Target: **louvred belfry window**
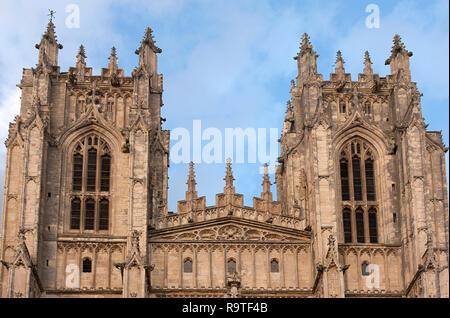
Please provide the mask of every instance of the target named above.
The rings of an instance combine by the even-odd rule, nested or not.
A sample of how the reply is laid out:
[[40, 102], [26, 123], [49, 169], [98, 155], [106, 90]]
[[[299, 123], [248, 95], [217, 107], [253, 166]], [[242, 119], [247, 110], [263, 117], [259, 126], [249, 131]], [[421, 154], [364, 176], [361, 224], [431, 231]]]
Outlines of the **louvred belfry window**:
[[112, 160], [110, 148], [104, 139], [94, 134], [83, 137], [74, 148], [72, 155], [72, 182], [71, 187], [73, 198], [70, 203], [70, 215], [69, 230], [94, 231], [105, 231], [109, 230], [109, 225], [111, 206], [110, 207], [111, 169]]
[[373, 148], [366, 142], [358, 138], [354, 138], [346, 143], [341, 149], [339, 153], [339, 176], [342, 206], [342, 227], [344, 243], [377, 243], [379, 234], [378, 229], [377, 215], [378, 205], [376, 192], [376, 162]]

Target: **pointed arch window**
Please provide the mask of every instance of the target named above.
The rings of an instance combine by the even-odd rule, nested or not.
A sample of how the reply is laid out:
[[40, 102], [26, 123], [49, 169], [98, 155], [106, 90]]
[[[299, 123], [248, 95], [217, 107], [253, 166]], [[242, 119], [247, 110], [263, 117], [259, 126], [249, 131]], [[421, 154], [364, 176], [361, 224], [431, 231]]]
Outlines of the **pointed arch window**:
[[184, 261], [183, 271], [186, 273], [192, 273], [193, 262], [192, 261], [190, 258], [186, 258]]
[[230, 258], [229, 260], [228, 258], [227, 265], [227, 272], [230, 273], [235, 273], [236, 271], [236, 261], [234, 259]]
[[378, 229], [377, 214], [378, 207], [376, 185], [376, 162], [375, 153], [371, 145], [357, 137], [347, 142], [341, 149], [338, 163], [342, 208], [342, 228], [343, 238], [345, 243], [377, 243], [379, 233]]
[[71, 210], [70, 225], [70, 229], [79, 230], [80, 228], [81, 205], [81, 200], [78, 198], [73, 198], [71, 202]]
[[92, 263], [91, 259], [87, 258], [84, 258], [82, 264], [82, 272], [85, 273], [91, 273], [92, 271]]
[[344, 208], [343, 213], [343, 219], [344, 235], [344, 239], [345, 243], [351, 243], [352, 241], [352, 233], [351, 210], [348, 208]]
[[378, 238], [377, 219], [377, 213], [375, 208], [370, 208], [368, 214], [369, 218], [369, 235], [370, 243], [378, 243]]
[[77, 142], [72, 153], [72, 182], [70, 187], [73, 195], [77, 198], [70, 201], [70, 211], [69, 230], [91, 231], [109, 231], [110, 209], [110, 200], [111, 166], [112, 160], [110, 148], [106, 141], [95, 133], [84, 137]]
[[274, 273], [278, 273], [279, 271], [279, 263], [277, 259], [272, 259], [271, 262], [271, 272]]
[[355, 213], [356, 219], [356, 226], [357, 242], [360, 243], [364, 243], [365, 241], [364, 221], [364, 213], [362, 209], [358, 207]]

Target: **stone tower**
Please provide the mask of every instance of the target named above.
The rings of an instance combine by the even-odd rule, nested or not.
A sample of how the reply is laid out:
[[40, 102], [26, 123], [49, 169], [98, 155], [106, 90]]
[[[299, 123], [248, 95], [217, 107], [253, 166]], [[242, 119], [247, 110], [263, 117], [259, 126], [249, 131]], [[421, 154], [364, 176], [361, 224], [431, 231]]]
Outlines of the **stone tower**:
[[422, 115], [420, 94], [411, 76], [409, 61], [412, 55], [396, 34], [390, 57], [386, 61], [392, 71], [385, 78], [373, 73], [369, 52], [365, 53], [363, 71], [355, 82], [345, 70], [343, 53], [338, 50], [334, 70], [327, 81], [317, 71], [317, 55], [307, 34], [303, 35], [297, 57], [298, 75], [292, 84], [280, 141], [281, 151], [275, 177], [277, 201], [273, 200], [271, 179], [266, 164], [260, 197], [253, 197], [253, 207], [244, 205], [244, 197], [236, 189], [231, 160], [226, 162], [223, 193], [216, 194], [215, 206], [206, 206], [206, 198], [198, 194], [193, 162], [189, 167], [185, 200], [178, 201], [176, 213], [167, 211], [167, 190], [170, 134], [161, 127], [163, 79], [157, 72], [157, 54], [161, 53], [148, 27], [137, 51], [138, 65], [128, 78], [119, 67], [116, 48], [111, 49], [108, 66], [96, 77], [86, 62], [86, 49], [80, 45], [74, 66], [62, 73], [58, 65], [58, 53], [62, 46], [57, 42], [54, 24], [50, 21], [40, 43], [36, 68], [24, 69], [20, 86], [22, 92], [20, 113], [9, 126], [0, 244], [0, 297], [392, 297], [448, 297], [448, 197], [445, 167], [445, 148], [440, 132], [427, 131]]
[[76, 65], [67, 72], [61, 72], [58, 63], [58, 51], [63, 47], [57, 42], [54, 24], [50, 21], [40, 43], [36, 47], [39, 51], [38, 63], [35, 68], [25, 69], [19, 86], [22, 91], [20, 114], [10, 126], [7, 142], [7, 161], [2, 221], [0, 284], [0, 297], [37, 297], [44, 292], [48, 296], [74, 296], [79, 295], [145, 297], [148, 292], [148, 279], [150, 267], [147, 258], [147, 231], [153, 227], [154, 218], [167, 214], [167, 177], [169, 142], [169, 131], [162, 130], [160, 110], [162, 105], [163, 78], [157, 71], [157, 54], [162, 52], [155, 44], [150, 27], [146, 29], [144, 37], [136, 53], [139, 57], [139, 64], [130, 77], [124, 76], [124, 71], [118, 67], [116, 48], [112, 48], [108, 67], [102, 69], [99, 76], [92, 74], [92, 68], [87, 67], [85, 49], [81, 45], [76, 58]]
[[317, 72], [317, 56], [311, 44], [308, 35], [304, 33], [299, 53], [295, 58], [298, 64], [297, 82], [292, 81], [291, 100], [288, 105], [281, 141], [281, 154], [276, 175], [278, 198], [286, 215], [304, 215], [305, 226], [313, 231], [315, 275], [322, 275], [322, 297], [341, 297], [362, 294], [367, 287], [364, 281], [364, 265], [377, 264], [376, 270], [380, 276], [379, 290], [401, 289], [407, 297], [448, 297], [448, 200], [445, 167], [445, 148], [440, 132], [427, 131], [422, 116], [420, 94], [411, 78], [409, 63], [412, 52], [407, 51], [398, 34], [394, 37], [391, 55], [385, 62], [391, 69], [391, 74], [383, 78], [373, 73], [369, 53], [365, 53], [363, 73], [358, 75], [358, 81], [351, 81], [351, 75], [345, 72], [343, 54], [338, 50], [334, 71], [326, 81]]

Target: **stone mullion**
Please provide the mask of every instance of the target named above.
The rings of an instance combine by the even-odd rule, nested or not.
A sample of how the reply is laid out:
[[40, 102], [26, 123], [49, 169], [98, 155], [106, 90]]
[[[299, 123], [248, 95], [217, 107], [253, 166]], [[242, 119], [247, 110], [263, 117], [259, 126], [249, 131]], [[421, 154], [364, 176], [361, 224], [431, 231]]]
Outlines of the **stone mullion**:
[[353, 243], [357, 243], [357, 238], [356, 221], [356, 213], [354, 205], [351, 208], [350, 215], [350, 219], [352, 226], [352, 241]]
[[213, 281], [212, 276], [212, 246], [208, 246], [209, 263], [209, 286], [210, 288], [214, 287], [212, 285], [212, 279]]
[[110, 289], [111, 289], [111, 279], [112, 269], [111, 265], [112, 261], [111, 258], [112, 252], [112, 248], [111, 246], [107, 249], [108, 255], [108, 271], [107, 284], [107, 288]]
[[184, 268], [183, 264], [184, 266], [183, 257], [183, 246], [180, 247], [180, 253], [179, 251], [180, 257], [180, 282], [179, 284], [180, 288], [183, 288], [183, 266]]
[[268, 287], [271, 288], [272, 286], [271, 276], [270, 265], [270, 252], [268, 247], [266, 250], [267, 266], [267, 272], [266, 270], [268, 277]]
[[281, 271], [280, 276], [283, 289], [285, 286], [286, 288], [285, 275], [285, 264], [284, 259], [285, 249], [283, 248], [281, 248], [280, 263], [281, 263], [280, 270]]
[[82, 248], [81, 246], [77, 248], [78, 252], [78, 256], [79, 270], [79, 276], [80, 284], [79, 288], [83, 287], [81, 285], [81, 278], [83, 270], [81, 269], [83, 269], [82, 258]]
[[95, 247], [93, 248], [92, 263], [92, 270], [91, 268], [92, 276], [92, 283], [91, 283], [93, 288], [95, 289], [96, 285], [96, 281], [97, 267], [97, 247]]
[[[95, 188], [96, 186], [95, 204], [94, 225], [94, 231], [98, 231], [99, 212], [100, 188], [101, 166], [101, 151], [100, 146], [101, 140], [102, 139], [98, 138], [97, 143], [98, 144], [93, 146], [95, 146], [97, 150], [96, 167], [96, 183]], [[95, 141], [95, 136], [93, 142], [94, 143]]]
[[242, 271], [241, 260], [241, 252], [242, 246], [238, 246], [238, 269], [240, 276]]
[[164, 279], [163, 281], [164, 285], [162, 286], [167, 287], [168, 287], [168, 246], [163, 246], [164, 252], [164, 257], [163, 261], [164, 267]]
[[299, 267], [298, 260], [298, 248], [299, 247], [295, 248], [295, 274], [296, 284], [296, 288], [297, 288], [301, 287], [299, 285], [299, 270], [298, 265]]
[[366, 205], [363, 209], [364, 215], [363, 213], [364, 219], [363, 217], [364, 223], [364, 227], [365, 241], [366, 243], [370, 243], [369, 223], [368, 210], [368, 206]]
[[387, 260], [387, 251], [384, 251], [383, 255], [384, 261], [384, 268], [385, 276], [384, 274], [385, 284], [385, 290], [389, 291], [391, 287], [390, 286], [389, 272], [389, 268]]
[[357, 267], [358, 283], [358, 290], [361, 290], [361, 286], [362, 274], [361, 270], [360, 253], [362, 251], [358, 250], [357, 257]]
[[194, 256], [193, 254], [194, 262], [194, 267], [193, 271], [194, 271], [193, 275], [194, 281], [194, 288], [197, 288], [198, 286], [198, 279], [197, 274], [198, 276], [198, 270], [197, 257], [198, 247], [194, 247]]
[[227, 272], [228, 268], [227, 263], [227, 246], [224, 246], [223, 249], [224, 255], [223, 253], [224, 257], [224, 283], [226, 286], [227, 282]]
[[253, 281], [253, 287], [256, 288], [256, 263], [255, 256], [256, 258], [255, 253], [256, 255], [255, 251], [255, 247], [252, 247], [252, 251], [253, 273], [252, 277]]
[[63, 275], [62, 279], [62, 283], [61, 287], [64, 288], [66, 288], [66, 275], [67, 257], [67, 246], [64, 246], [63, 244], [63, 266], [62, 271]]

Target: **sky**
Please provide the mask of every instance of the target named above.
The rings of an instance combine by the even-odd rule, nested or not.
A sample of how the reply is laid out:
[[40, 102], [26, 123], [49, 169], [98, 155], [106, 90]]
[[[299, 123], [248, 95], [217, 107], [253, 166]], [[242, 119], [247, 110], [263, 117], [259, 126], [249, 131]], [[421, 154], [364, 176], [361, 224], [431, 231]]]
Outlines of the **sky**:
[[[337, 50], [342, 50], [346, 73], [351, 73], [354, 81], [363, 69], [364, 51], [370, 51], [373, 71], [383, 77], [391, 73], [384, 62], [389, 57], [394, 34], [399, 33], [408, 50], [414, 53], [411, 62], [412, 79], [423, 94], [422, 103], [423, 115], [430, 131], [442, 131], [444, 143], [449, 146], [449, 1], [307, 1], [285, 0], [180, 0], [54, 1], [0, 0], [0, 111], [0, 138], [3, 142], [8, 136], [8, 125], [19, 112], [20, 90], [16, 86], [20, 81], [23, 68], [35, 67], [39, 53], [33, 46], [39, 42], [48, 22], [48, 8], [56, 11], [54, 22], [58, 40], [64, 47], [59, 53], [59, 63], [62, 72], [75, 65], [78, 46], [84, 44], [88, 66], [93, 68], [94, 75], [99, 75], [102, 68], [107, 66], [112, 45], [116, 47], [120, 66], [128, 77], [139, 61], [134, 51], [138, 48], [147, 26], [152, 28], [156, 45], [164, 51], [159, 56], [158, 72], [164, 75], [164, 86], [162, 116], [166, 118], [163, 128], [173, 130], [180, 127], [193, 131], [193, 120], [201, 120], [202, 128], [215, 127], [224, 133], [225, 128], [277, 128], [280, 135], [290, 88], [290, 81], [297, 76], [297, 65], [293, 58], [298, 53], [302, 33], [307, 32], [318, 55], [318, 70], [327, 80], [332, 72]], [[221, 193], [224, 187], [225, 165], [224, 161], [212, 164], [202, 163], [195, 165], [198, 196], [206, 196], [207, 205], [215, 205], [215, 193]], [[244, 205], [252, 206], [252, 196], [259, 196], [262, 190], [261, 162], [233, 164], [236, 192], [244, 194]], [[176, 201], [185, 198], [188, 163], [171, 163], [169, 169], [169, 211], [176, 211]], [[379, 7], [379, 28], [368, 28], [365, 21], [372, 12], [365, 12], [370, 3]], [[5, 146], [0, 143], [0, 184], [4, 184]], [[73, 17], [79, 11], [79, 28]], [[449, 157], [447, 152], [447, 179]]]

